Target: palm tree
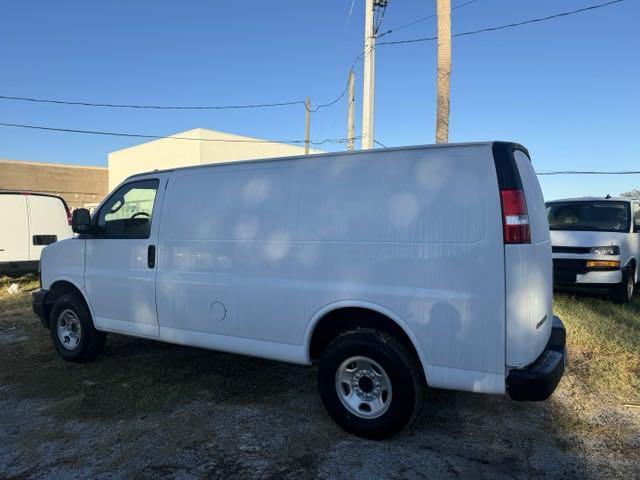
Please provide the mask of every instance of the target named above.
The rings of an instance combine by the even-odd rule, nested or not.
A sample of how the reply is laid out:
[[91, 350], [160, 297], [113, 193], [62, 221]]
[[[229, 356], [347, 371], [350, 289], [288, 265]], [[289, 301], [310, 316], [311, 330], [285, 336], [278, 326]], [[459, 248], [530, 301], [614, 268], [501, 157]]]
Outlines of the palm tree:
[[448, 143], [448, 132], [450, 105], [450, 85], [451, 63], [451, 37], [450, 0], [436, 0], [437, 28], [437, 104], [436, 127], [436, 143]]

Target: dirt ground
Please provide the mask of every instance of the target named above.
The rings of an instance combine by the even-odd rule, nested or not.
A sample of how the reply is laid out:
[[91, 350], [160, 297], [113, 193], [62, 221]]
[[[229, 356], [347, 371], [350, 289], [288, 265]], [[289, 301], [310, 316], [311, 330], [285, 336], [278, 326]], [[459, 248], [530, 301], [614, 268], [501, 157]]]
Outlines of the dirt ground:
[[55, 355], [48, 333], [30, 311], [30, 297], [25, 293], [0, 300], [0, 478], [56, 479], [117, 478], [293, 478], [490, 479], [571, 478], [640, 478], [640, 409], [608, 399], [586, 398], [579, 387], [580, 378], [569, 371], [550, 401], [539, 403], [517, 403], [502, 397], [430, 390], [415, 424], [392, 440], [377, 442], [359, 439], [340, 430], [326, 414], [316, 392], [315, 369], [110, 335], [104, 352], [95, 362], [81, 365], [65, 363]]

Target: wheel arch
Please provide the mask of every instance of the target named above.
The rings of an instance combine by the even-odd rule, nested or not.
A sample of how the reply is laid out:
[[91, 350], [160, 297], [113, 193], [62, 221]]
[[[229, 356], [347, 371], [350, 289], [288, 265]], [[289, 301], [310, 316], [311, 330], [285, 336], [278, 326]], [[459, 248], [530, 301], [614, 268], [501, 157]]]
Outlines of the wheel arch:
[[46, 326], [48, 327], [51, 310], [57, 298], [66, 293], [76, 293], [82, 300], [89, 311], [93, 320], [93, 315], [89, 304], [82, 289], [77, 284], [71, 280], [63, 277], [62, 279], [58, 279], [51, 283], [44, 301], [44, 318], [46, 322]]
[[633, 267], [637, 274], [637, 263], [635, 257], [631, 257], [625, 266], [626, 268], [631, 267]]
[[415, 356], [424, 374], [425, 370], [425, 364], [422, 351], [416, 338], [399, 315], [384, 307], [370, 302], [360, 301], [339, 301], [325, 306], [316, 312], [309, 323], [306, 335], [305, 349], [308, 363], [315, 362], [329, 343], [338, 336], [344, 332], [358, 328], [372, 328], [387, 332], [397, 337]]

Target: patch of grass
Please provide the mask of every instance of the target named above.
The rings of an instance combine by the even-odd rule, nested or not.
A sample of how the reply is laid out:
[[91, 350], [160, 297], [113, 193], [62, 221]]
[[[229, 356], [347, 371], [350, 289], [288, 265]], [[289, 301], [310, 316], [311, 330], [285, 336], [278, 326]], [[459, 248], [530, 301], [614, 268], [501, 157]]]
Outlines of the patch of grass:
[[[38, 288], [40, 284], [34, 275], [30, 274], [16, 278], [4, 276], [0, 276], [0, 313], [23, 305], [26, 299], [30, 299], [30, 292]], [[19, 290], [17, 294], [10, 294], [8, 291], [9, 287], [14, 283], [18, 284]]]
[[554, 300], [554, 313], [564, 321], [567, 330], [568, 356], [568, 365], [567, 376], [578, 393], [602, 397], [614, 397], [618, 403], [640, 405], [640, 298], [636, 297], [630, 305], [619, 305], [605, 299], [561, 294], [556, 294]]

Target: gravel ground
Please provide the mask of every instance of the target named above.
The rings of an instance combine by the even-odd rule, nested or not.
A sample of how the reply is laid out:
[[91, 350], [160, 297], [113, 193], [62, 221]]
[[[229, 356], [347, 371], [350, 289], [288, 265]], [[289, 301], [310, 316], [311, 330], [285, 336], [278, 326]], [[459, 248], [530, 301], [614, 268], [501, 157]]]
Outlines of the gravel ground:
[[603, 399], [587, 400], [576, 394], [579, 380], [569, 372], [550, 401], [539, 403], [518, 403], [499, 397], [430, 390], [420, 414], [409, 429], [390, 440], [378, 442], [359, 439], [340, 430], [326, 414], [316, 392], [315, 369], [110, 335], [104, 353], [93, 363], [79, 365], [66, 363], [56, 357], [48, 335], [31, 312], [27, 294], [18, 301], [0, 302], [0, 478], [66, 479], [105, 478], [298, 478], [415, 478], [495, 478], [640, 478], [640, 410]]

